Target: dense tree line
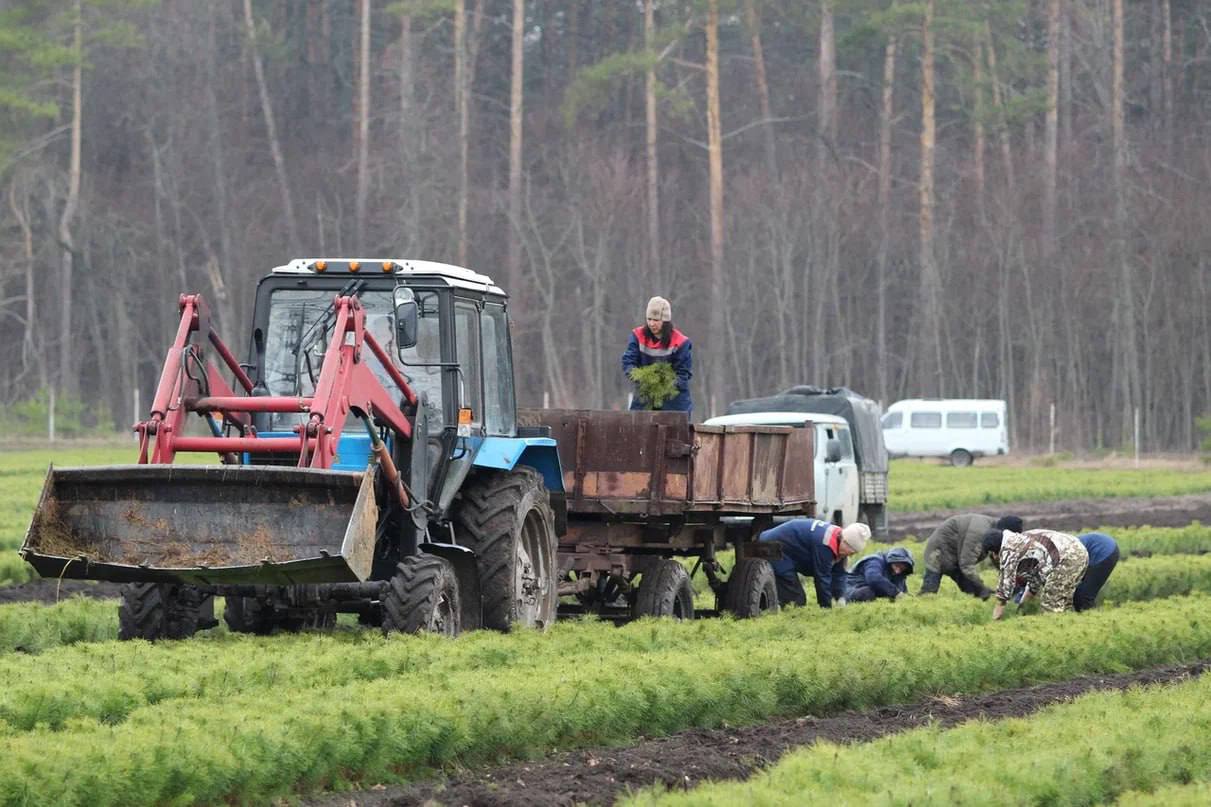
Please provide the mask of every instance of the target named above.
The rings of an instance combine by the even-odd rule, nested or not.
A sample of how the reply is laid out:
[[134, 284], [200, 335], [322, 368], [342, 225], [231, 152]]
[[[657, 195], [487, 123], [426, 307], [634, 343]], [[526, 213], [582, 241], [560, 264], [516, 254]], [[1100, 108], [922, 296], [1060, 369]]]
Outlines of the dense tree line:
[[616, 408], [626, 399], [618, 358], [650, 295], [670, 297], [675, 321], [694, 341], [696, 415], [709, 416], [733, 398], [768, 393], [796, 383], [845, 384], [885, 402], [908, 396], [1008, 397], [1018, 446], [1048, 446], [1050, 404], [1056, 405], [1059, 448], [1123, 447], [1139, 409], [1146, 448], [1191, 449], [1196, 415], [1211, 408], [1211, 278], [1206, 210], [1211, 209], [1211, 3], [1199, 0], [551, 0], [8, 0], [0, 3], [0, 285], [0, 399], [11, 404], [53, 388], [63, 402], [83, 399], [89, 417], [126, 426], [134, 388], [149, 396], [174, 326], [179, 292], [203, 291], [229, 340], [243, 347], [255, 278], [293, 256], [412, 256], [465, 264], [498, 278], [511, 293], [519, 396], [523, 403]]

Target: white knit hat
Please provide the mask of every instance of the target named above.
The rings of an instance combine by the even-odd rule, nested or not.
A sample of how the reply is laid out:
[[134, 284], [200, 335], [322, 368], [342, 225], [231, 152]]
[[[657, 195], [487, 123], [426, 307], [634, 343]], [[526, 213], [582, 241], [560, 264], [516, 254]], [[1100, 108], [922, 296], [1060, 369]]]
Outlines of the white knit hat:
[[671, 321], [671, 306], [668, 300], [659, 296], [654, 296], [648, 302], [646, 308], [646, 318], [658, 320], [665, 322]]
[[869, 527], [865, 523], [856, 522], [842, 528], [840, 545], [846, 547], [854, 554], [862, 551], [871, 535]]

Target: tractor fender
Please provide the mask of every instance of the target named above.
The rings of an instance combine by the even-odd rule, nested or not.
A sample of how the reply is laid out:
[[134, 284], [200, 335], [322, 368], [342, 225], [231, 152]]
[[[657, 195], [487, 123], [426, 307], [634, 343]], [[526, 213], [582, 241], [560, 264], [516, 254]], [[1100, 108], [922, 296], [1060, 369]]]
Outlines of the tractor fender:
[[469, 548], [452, 543], [424, 542], [417, 546], [421, 551], [447, 560], [454, 568], [458, 584], [461, 607], [461, 626], [463, 631], [478, 629], [482, 627], [482, 600], [476, 554]]
[[483, 438], [474, 459], [474, 465], [508, 471], [521, 464], [534, 468], [542, 476], [554, 513], [556, 534], [562, 536], [567, 532], [567, 509], [563, 474], [556, 441], [551, 437], [540, 436], [536, 437], [491, 437]]

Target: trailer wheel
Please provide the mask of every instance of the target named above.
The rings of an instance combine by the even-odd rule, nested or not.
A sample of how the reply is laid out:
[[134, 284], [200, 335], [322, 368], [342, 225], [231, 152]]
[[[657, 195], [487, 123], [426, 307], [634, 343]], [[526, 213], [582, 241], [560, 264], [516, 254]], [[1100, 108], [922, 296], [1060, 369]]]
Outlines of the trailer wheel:
[[453, 566], [447, 560], [431, 555], [422, 554], [406, 557], [397, 567], [396, 573], [385, 585], [382, 601], [382, 628], [384, 633], [400, 632], [409, 633], [430, 632], [452, 637], [461, 631], [461, 609], [458, 585]]
[[727, 581], [723, 607], [739, 618], [750, 618], [779, 611], [775, 574], [769, 562], [758, 558], [744, 558], [738, 561]]
[[675, 560], [666, 559], [660, 561], [643, 573], [632, 609], [635, 618], [646, 616], [669, 617], [679, 620], [693, 619], [695, 615], [693, 602], [694, 594], [690, 577], [684, 566]]
[[968, 451], [964, 449], [956, 449], [950, 453], [950, 462], [953, 467], [967, 467], [972, 465], [973, 461], [973, 455]]
[[213, 619], [213, 597], [199, 593], [195, 587], [175, 584], [135, 583], [123, 585], [121, 594], [122, 598], [119, 608], [119, 640], [142, 639], [149, 640], [189, 638], [202, 628], [213, 627], [216, 623]]
[[557, 539], [549, 496], [541, 475], [532, 468], [520, 466], [510, 472], [482, 472], [467, 482], [454, 515], [456, 537], [477, 554], [482, 598], [484, 627], [506, 631], [515, 626], [549, 628], [555, 620], [558, 603], [558, 581], [556, 577]]

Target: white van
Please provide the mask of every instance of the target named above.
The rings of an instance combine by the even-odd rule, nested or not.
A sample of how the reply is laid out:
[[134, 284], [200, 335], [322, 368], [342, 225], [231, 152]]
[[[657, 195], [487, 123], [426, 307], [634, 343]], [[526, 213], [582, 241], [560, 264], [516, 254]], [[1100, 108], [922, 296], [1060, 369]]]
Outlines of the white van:
[[1006, 401], [991, 399], [908, 399], [893, 403], [882, 418], [883, 437], [888, 453], [893, 456], [926, 457], [949, 457], [951, 465], [963, 467], [971, 465], [975, 457], [1007, 454], [1009, 449]]
[[814, 469], [816, 512], [818, 518], [838, 524], [849, 524], [859, 519], [859, 474], [849, 425], [845, 419], [835, 415], [788, 412], [760, 412], [717, 416], [704, 421], [705, 426], [737, 426], [772, 425], [802, 428], [809, 419], [815, 426], [814, 442], [815, 448]]

